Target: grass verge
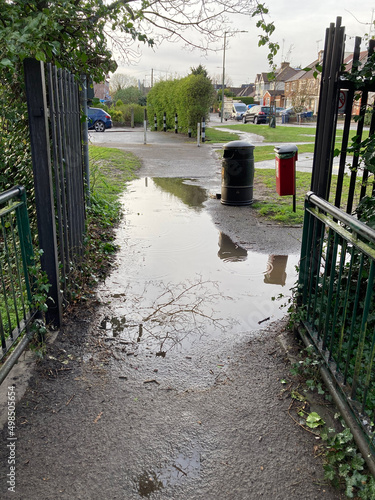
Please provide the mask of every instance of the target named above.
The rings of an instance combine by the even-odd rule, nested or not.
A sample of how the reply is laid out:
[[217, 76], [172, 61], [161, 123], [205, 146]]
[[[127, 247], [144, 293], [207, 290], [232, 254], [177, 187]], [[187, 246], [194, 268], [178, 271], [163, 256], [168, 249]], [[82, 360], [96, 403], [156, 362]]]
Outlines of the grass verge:
[[219, 143], [225, 143], [231, 141], [240, 139], [240, 136], [233, 131], [233, 133], [222, 130], [219, 130], [215, 128], [206, 128], [206, 141], [208, 142]]
[[[305, 142], [315, 142], [316, 127], [297, 126], [293, 127], [277, 126], [273, 129], [267, 125], [241, 124], [237, 125], [226, 125], [225, 128], [235, 131], [241, 131], [256, 134], [262, 136], [266, 142], [271, 142], [275, 143], [280, 142], [290, 142], [294, 143]], [[341, 140], [343, 132], [340, 128], [336, 133], [336, 140]], [[349, 143], [356, 134], [356, 130], [351, 130], [349, 138], [350, 136]]]
[[[304, 213], [304, 202], [306, 193], [310, 190], [311, 180], [311, 172], [296, 172], [296, 213], [292, 209], [293, 200], [293, 196], [279, 196], [276, 191], [276, 184], [275, 169], [257, 169], [255, 163], [254, 186], [254, 195], [255, 201], [252, 206], [257, 210], [260, 215], [276, 222], [287, 225], [302, 224]], [[344, 177], [342, 199], [342, 208], [346, 203], [349, 189], [350, 179], [346, 174]], [[331, 192], [333, 197], [336, 189], [337, 175], [332, 175]], [[359, 200], [354, 199], [354, 209]], [[356, 182], [361, 183], [360, 179]]]

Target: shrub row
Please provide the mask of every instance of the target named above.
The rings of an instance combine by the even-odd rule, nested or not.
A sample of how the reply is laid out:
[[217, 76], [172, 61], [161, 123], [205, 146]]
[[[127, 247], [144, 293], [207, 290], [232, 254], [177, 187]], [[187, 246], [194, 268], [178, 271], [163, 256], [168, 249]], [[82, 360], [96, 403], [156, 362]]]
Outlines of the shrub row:
[[178, 79], [159, 82], [151, 89], [147, 97], [147, 111], [150, 124], [156, 114], [159, 131], [163, 128], [163, 116], [166, 112], [166, 123], [167, 129], [174, 129], [175, 125], [175, 115], [178, 114], [178, 125], [179, 131], [187, 133], [190, 128], [194, 136], [198, 124], [204, 116], [207, 119], [210, 107], [214, 104], [214, 90], [210, 79], [201, 74], [192, 74], [182, 79]]

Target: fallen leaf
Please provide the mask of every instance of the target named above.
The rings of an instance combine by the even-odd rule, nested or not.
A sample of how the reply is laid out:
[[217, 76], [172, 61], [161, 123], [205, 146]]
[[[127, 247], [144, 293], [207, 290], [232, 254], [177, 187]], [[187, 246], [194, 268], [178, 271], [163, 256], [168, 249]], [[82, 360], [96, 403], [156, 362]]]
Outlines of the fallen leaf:
[[95, 417], [94, 423], [96, 424], [99, 420], [101, 417], [103, 413], [104, 412], [100, 412], [96, 418]]

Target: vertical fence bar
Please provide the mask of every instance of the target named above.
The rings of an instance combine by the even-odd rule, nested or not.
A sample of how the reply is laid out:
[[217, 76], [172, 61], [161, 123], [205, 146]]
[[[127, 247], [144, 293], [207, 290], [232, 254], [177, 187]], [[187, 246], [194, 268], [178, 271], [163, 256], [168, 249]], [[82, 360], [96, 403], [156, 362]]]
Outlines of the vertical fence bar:
[[[348, 143], [352, 116], [351, 112], [346, 112], [345, 117], [344, 128], [340, 156], [339, 169], [337, 181], [337, 186], [335, 198], [335, 206], [340, 207], [341, 202], [342, 188], [346, 164], [346, 151]], [[360, 48], [361, 38], [356, 36], [353, 55], [352, 68], [352, 74], [356, 68], [356, 64], [359, 60], [360, 52]], [[354, 96], [354, 89], [352, 88], [347, 91], [347, 98], [346, 109], [352, 109]]]
[[371, 300], [373, 292], [374, 279], [375, 275], [375, 265], [374, 261], [371, 261], [367, 287], [366, 294], [364, 302], [363, 310], [360, 333], [354, 370], [352, 387], [351, 396], [355, 400], [358, 387], [358, 382], [359, 376], [362, 366], [362, 361], [364, 349], [365, 340], [367, 328], [367, 322], [370, 309]]
[[44, 252], [41, 258], [42, 269], [46, 272], [51, 286], [49, 293], [52, 300], [48, 300], [48, 310], [46, 316], [47, 321], [59, 327], [62, 315], [62, 299], [60, 291], [60, 286], [54, 204], [51, 172], [49, 139], [47, 111], [46, 89], [43, 63], [27, 57], [24, 61], [24, 67], [31, 145], [38, 227], [39, 243]]

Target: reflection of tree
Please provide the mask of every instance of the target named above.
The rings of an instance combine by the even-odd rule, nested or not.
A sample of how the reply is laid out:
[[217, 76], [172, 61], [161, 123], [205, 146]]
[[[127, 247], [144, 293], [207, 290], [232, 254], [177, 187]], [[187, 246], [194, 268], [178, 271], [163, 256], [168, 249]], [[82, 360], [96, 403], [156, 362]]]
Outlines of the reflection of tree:
[[186, 179], [178, 178], [153, 178], [154, 184], [159, 187], [164, 191], [168, 192], [179, 198], [182, 202], [190, 207], [197, 208], [202, 208], [204, 203], [207, 199], [207, 191], [199, 186], [196, 185], [186, 184]]
[[155, 296], [150, 305], [142, 306], [146, 296], [150, 293], [149, 288], [151, 284], [146, 284], [144, 290], [140, 296], [131, 296], [127, 293], [127, 298], [132, 312], [131, 317], [127, 316], [128, 321], [132, 326], [139, 325], [137, 342], [149, 340], [158, 344], [159, 350], [158, 355], [162, 355], [176, 345], [180, 343], [190, 335], [199, 336], [203, 335], [209, 325], [225, 330], [229, 326], [230, 321], [216, 316], [213, 303], [222, 298], [217, 282], [203, 281], [199, 278], [196, 282], [188, 281], [174, 285], [170, 284], [165, 285], [159, 284], [152, 292]]

